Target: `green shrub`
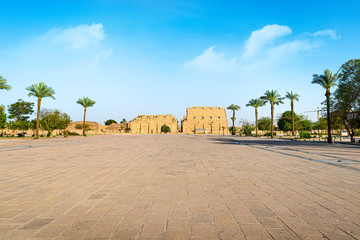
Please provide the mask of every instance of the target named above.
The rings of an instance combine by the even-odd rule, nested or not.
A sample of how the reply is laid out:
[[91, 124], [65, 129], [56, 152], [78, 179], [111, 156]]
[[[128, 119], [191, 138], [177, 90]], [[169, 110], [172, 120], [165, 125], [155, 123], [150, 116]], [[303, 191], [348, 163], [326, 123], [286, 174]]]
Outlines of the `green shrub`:
[[[75, 127], [75, 129], [83, 129], [83, 124], [76, 124]], [[85, 129], [86, 131], [91, 130], [92, 130], [89, 125], [90, 124], [85, 124]]]
[[78, 136], [81, 135], [75, 132], [68, 131], [67, 134], [69, 136]]
[[[234, 128], [234, 134], [238, 133], [237, 132], [237, 128], [235, 126]], [[229, 132], [232, 133], [233, 127], [229, 127]]]
[[243, 126], [243, 129], [245, 136], [251, 136], [251, 133], [254, 128], [250, 125], [249, 124], [245, 124], [247, 125]]
[[161, 132], [167, 133], [171, 131], [170, 127], [165, 124], [161, 127]]
[[[263, 135], [265, 136], [271, 136], [271, 132], [268, 132]], [[273, 136], [276, 136], [276, 132], [273, 132]]]
[[311, 136], [310, 132], [302, 131], [300, 131], [299, 136], [300, 134], [300, 138], [311, 138]]

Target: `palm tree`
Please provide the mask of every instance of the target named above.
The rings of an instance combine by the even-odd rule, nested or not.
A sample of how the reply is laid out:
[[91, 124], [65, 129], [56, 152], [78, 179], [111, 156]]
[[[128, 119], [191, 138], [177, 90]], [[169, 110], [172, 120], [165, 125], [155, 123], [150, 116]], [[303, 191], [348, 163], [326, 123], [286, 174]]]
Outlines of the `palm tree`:
[[84, 111], [83, 126], [83, 136], [85, 136], [85, 124], [86, 112], [88, 107], [92, 107], [96, 102], [91, 100], [91, 99], [87, 97], [83, 97], [82, 99], [78, 99], [77, 103], [83, 106], [84, 107]]
[[0, 75], [0, 87], [1, 91], [3, 89], [9, 91], [11, 88], [11, 86], [7, 84], [7, 80], [5, 79]]
[[328, 143], [332, 143], [331, 132], [330, 112], [330, 89], [335, 86], [337, 85], [338, 75], [338, 73], [334, 74], [328, 69], [324, 70], [324, 75], [322, 75], [314, 74], [313, 77], [312, 84], [318, 84], [325, 88], [326, 90], [325, 97], [326, 95], [327, 113], [328, 135]]
[[299, 97], [301, 96], [296, 93], [293, 93], [291, 90], [290, 94], [288, 91], [285, 97], [289, 99], [290, 99], [291, 103], [291, 111], [292, 127], [292, 133], [293, 137], [295, 135], [294, 130], [294, 100], [299, 101]]
[[39, 139], [39, 126], [40, 110], [41, 102], [42, 98], [49, 97], [53, 99], [56, 97], [52, 96], [56, 93], [55, 92], [52, 88], [47, 86], [45, 83], [41, 82], [40, 83], [31, 85], [31, 86], [25, 89], [29, 91], [28, 97], [33, 96], [34, 96], [38, 98], [37, 120], [36, 127], [36, 139]]
[[252, 99], [247, 103], [249, 104], [246, 104], [247, 107], [250, 106], [255, 108], [255, 112], [256, 126], [256, 137], [258, 137], [258, 107], [261, 107], [265, 105], [265, 102], [262, 100], [258, 98], [254, 99]]
[[264, 96], [260, 97], [260, 98], [266, 102], [269, 102], [271, 105], [271, 138], [273, 138], [274, 116], [274, 105], [278, 105], [283, 103], [283, 101], [281, 101], [285, 98], [282, 98], [280, 94], [275, 90], [267, 90], [264, 94]]
[[235, 117], [235, 111], [238, 111], [240, 108], [240, 106], [232, 104], [228, 107], [226, 108], [233, 111], [233, 117], [231, 118], [232, 120], [232, 124], [233, 122], [232, 127], [232, 135], [235, 135], [235, 130], [234, 123], [236, 118]]

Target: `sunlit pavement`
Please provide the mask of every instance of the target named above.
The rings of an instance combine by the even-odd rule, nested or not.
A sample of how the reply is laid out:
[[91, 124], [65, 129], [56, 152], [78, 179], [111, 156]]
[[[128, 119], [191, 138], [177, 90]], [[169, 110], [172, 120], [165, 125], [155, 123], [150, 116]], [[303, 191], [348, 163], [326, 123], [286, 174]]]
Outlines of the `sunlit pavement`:
[[351, 145], [303, 142], [224, 136], [186, 135], [115, 135], [102, 136], [31, 140], [0, 140], [0, 239], [6, 239], [360, 239], [360, 147]]

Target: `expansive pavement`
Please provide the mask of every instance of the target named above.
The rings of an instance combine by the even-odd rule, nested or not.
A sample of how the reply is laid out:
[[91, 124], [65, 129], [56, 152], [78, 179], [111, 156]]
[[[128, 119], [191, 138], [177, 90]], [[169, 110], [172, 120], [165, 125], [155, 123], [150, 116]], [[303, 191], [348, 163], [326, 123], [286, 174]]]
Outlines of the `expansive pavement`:
[[360, 239], [360, 148], [352, 145], [339, 144], [331, 145], [312, 143], [299, 143], [288, 141], [222, 136], [188, 135], [115, 135], [103, 136], [32, 140], [0, 140], [0, 239]]

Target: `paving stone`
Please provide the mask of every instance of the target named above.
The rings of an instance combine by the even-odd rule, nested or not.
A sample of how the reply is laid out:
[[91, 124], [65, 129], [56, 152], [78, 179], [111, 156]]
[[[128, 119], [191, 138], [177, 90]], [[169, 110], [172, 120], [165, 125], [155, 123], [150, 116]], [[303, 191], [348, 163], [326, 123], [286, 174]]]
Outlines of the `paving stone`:
[[52, 218], [48, 219], [50, 218], [35, 218], [34, 220], [26, 224], [21, 228], [24, 229], [39, 229], [50, 223], [50, 222], [54, 220]]
[[[126, 134], [122, 135], [43, 139], [36, 141], [21, 138], [17, 142], [0, 140], [1, 163], [0, 174], [0, 239], [197, 239], [352, 239], [360, 237], [360, 170], [359, 148], [355, 145], [335, 144], [331, 145], [235, 136], [165, 134], [159, 135], [139, 135]], [[325, 164], [340, 159], [353, 159], [352, 164], [336, 163], [341, 167]]]

